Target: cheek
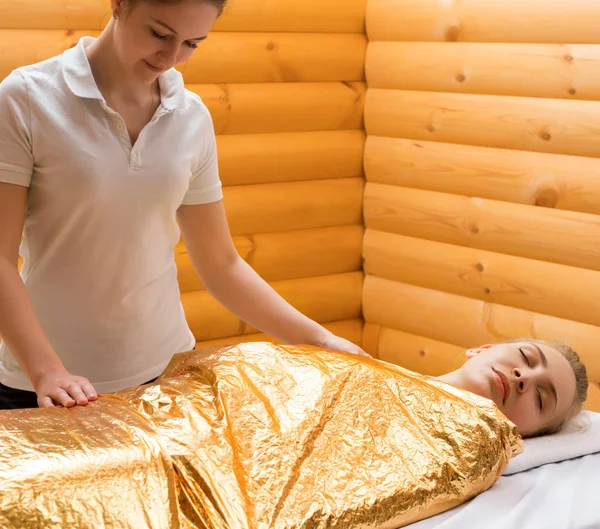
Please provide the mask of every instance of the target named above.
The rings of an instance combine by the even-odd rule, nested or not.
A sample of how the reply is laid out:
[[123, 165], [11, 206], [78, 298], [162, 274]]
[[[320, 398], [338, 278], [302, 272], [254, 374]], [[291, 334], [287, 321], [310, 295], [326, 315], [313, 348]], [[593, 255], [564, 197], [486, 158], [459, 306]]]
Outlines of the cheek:
[[539, 420], [536, 411], [528, 403], [523, 400], [520, 400], [512, 405], [511, 407], [505, 410], [505, 415], [518, 427], [522, 434], [526, 435], [531, 432], [537, 430]]
[[126, 60], [126, 62], [135, 62], [145, 55], [148, 55], [153, 50], [153, 41], [145, 34], [140, 35], [139, 32], [134, 33], [133, 31], [123, 32], [125, 33], [121, 36], [120, 43], [121, 54]]
[[177, 60], [177, 64], [183, 63], [189, 60], [195, 50], [185, 45], [183, 46], [179, 52], [178, 51], [176, 62]]

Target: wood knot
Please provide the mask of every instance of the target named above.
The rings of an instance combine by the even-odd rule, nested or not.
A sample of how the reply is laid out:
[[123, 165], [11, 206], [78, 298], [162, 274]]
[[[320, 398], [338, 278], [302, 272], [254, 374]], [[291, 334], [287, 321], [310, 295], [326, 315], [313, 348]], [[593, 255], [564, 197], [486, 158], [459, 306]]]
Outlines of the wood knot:
[[569, 63], [572, 63], [574, 61], [574, 57], [572, 55], [568, 54], [564, 56], [564, 60]]
[[546, 131], [541, 131], [540, 134], [540, 138], [545, 141], [547, 141], [551, 140], [552, 137], [550, 133]]
[[431, 133], [434, 133], [435, 131], [436, 130], [434, 125], [433, 124], [429, 124], [426, 126], [426, 130]]
[[485, 294], [488, 295], [492, 292], [491, 291], [490, 289], [486, 287], [484, 290]]
[[266, 49], [270, 51], [274, 50], [276, 48], [276, 44], [273, 42], [268, 42]]
[[480, 232], [479, 228], [476, 226], [472, 226], [470, 229], [471, 233], [474, 234], [479, 234]]
[[466, 80], [466, 76], [464, 74], [460, 73], [456, 76], [456, 80], [458, 83], [462, 83]]
[[475, 266], [475, 269], [480, 272], [483, 272], [485, 268], [484, 268], [483, 264], [479, 263], [478, 262]]
[[449, 42], [455, 42], [458, 40], [459, 36], [459, 27], [455, 25], [451, 25], [446, 29], [445, 34], [445, 40]]
[[556, 189], [552, 188], [541, 188], [537, 193], [535, 197], [535, 205], [541, 207], [551, 208], [555, 208], [557, 204], [558, 200], [558, 193]]
[[568, 92], [571, 95], [575, 95], [577, 92], [575, 88], [570, 88]]
[[66, 36], [69, 37], [73, 36], [75, 33], [76, 32], [72, 29], [68, 29], [66, 32]]
[[424, 351], [423, 349], [419, 351], [419, 355], [422, 357], [425, 357], [427, 353], [425, 349]]

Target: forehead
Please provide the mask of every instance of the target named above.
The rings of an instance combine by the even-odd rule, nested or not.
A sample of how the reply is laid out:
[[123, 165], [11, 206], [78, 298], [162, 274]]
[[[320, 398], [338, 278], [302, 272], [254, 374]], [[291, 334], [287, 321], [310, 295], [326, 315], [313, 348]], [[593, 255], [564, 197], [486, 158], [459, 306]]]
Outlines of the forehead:
[[135, 10], [140, 17], [153, 18], [165, 23], [175, 30], [178, 34], [184, 38], [191, 38], [206, 35], [216, 20], [218, 15], [218, 8], [211, 2], [204, 0], [182, 0], [184, 1], [174, 3], [154, 2], [139, 2]]

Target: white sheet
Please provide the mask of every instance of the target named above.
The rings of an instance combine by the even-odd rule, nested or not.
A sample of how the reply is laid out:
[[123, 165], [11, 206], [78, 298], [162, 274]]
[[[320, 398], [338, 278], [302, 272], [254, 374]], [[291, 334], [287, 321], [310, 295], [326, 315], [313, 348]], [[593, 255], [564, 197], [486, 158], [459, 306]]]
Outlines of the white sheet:
[[439, 515], [408, 526], [410, 529], [600, 529], [600, 453], [546, 465], [513, 475], [501, 477], [492, 488], [466, 503]]
[[525, 440], [523, 453], [512, 459], [505, 470], [504, 475], [510, 475], [546, 464], [562, 461], [600, 452], [600, 414], [586, 411], [579, 414], [559, 433], [552, 435], [529, 439]]

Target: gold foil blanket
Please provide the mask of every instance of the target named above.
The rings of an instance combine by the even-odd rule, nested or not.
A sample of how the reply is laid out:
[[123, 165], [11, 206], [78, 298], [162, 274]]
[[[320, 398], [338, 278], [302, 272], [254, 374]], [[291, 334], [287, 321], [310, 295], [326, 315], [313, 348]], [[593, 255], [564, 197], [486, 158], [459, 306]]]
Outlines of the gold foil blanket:
[[0, 412], [0, 527], [7, 529], [195, 528], [208, 529], [395, 529], [448, 509], [486, 490], [499, 478], [511, 457], [522, 451], [522, 440], [513, 424], [490, 401], [441, 382], [377, 360], [310, 347], [279, 346], [268, 343], [255, 343], [176, 354], [157, 382], [104, 396], [85, 407]]

